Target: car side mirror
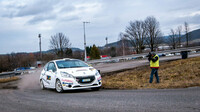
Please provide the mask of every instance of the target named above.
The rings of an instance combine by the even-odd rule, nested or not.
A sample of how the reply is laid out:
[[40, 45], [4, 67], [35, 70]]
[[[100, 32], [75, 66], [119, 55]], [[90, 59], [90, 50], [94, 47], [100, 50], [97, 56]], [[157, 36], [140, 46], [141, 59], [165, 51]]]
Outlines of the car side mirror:
[[100, 75], [100, 70], [98, 70], [98, 71]]
[[56, 69], [54, 67], [53, 72], [56, 72]]

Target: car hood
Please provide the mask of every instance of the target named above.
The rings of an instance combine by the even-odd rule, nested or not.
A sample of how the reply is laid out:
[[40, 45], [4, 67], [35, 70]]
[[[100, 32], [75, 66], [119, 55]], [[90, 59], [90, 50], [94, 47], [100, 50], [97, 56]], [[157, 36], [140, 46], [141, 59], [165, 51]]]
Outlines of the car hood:
[[80, 68], [70, 68], [59, 70], [62, 72], [66, 72], [76, 77], [79, 76], [83, 77], [86, 76], [90, 76], [95, 75], [96, 71], [97, 70], [91, 67], [82, 67]]

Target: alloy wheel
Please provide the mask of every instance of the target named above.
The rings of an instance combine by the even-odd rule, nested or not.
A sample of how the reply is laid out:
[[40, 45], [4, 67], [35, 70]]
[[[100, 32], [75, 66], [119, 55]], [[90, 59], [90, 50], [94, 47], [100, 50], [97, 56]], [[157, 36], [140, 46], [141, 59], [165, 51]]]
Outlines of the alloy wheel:
[[56, 82], [56, 91], [60, 93], [63, 92], [63, 89], [60, 81], [58, 79]]

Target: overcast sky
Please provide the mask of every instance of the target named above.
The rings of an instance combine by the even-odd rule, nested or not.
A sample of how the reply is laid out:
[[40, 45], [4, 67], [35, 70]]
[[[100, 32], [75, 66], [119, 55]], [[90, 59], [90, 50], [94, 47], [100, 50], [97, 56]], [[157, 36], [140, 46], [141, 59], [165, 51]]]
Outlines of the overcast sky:
[[200, 0], [0, 0], [0, 54], [4, 54], [14, 52], [34, 52], [39, 50], [39, 44], [38, 34], [41, 33], [42, 37], [42, 50], [49, 50], [49, 40], [51, 36], [59, 32], [64, 33], [70, 40], [72, 47], [77, 47], [83, 49], [83, 21], [89, 21], [90, 23], [86, 25], [86, 29], [87, 45], [95, 44], [98, 46], [102, 46], [106, 44], [105, 37], [108, 37], [108, 42], [114, 42], [118, 40], [118, 36], [120, 32], [124, 32], [130, 21], [140, 20], [144, 20], [148, 16], [153, 16], [160, 22], [160, 26], [162, 31], [164, 35], [168, 35], [171, 28], [175, 28], [180, 25], [183, 25], [184, 21], [189, 22], [190, 30], [199, 29], [200, 27]]

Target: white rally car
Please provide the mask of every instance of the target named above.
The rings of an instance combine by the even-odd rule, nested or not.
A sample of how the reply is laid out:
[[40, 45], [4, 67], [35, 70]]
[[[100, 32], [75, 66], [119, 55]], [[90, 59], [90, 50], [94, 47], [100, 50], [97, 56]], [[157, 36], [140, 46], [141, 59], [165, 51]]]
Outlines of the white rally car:
[[64, 90], [85, 89], [90, 88], [93, 90], [99, 90], [102, 84], [101, 77], [100, 73], [94, 68], [90, 66], [84, 62], [80, 60], [76, 59], [71, 59], [67, 58], [67, 59], [54, 60], [47, 63], [41, 73], [40, 78], [40, 83], [41, 89], [49, 88], [56, 89], [57, 92], [63, 92], [63, 90]]

